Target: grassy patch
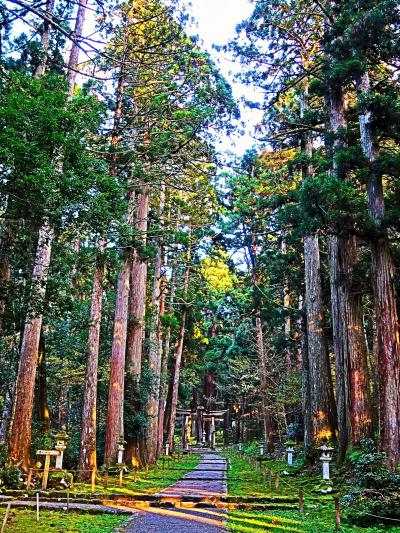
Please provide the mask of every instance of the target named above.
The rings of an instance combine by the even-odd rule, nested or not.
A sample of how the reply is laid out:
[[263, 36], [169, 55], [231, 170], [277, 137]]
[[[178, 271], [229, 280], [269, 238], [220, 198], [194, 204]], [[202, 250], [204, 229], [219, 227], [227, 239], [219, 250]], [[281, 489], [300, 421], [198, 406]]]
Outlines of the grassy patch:
[[[39, 523], [36, 520], [36, 513], [34, 510], [12, 509], [10, 515], [5, 532], [22, 533], [32, 532], [45, 533], [49, 532], [56, 533], [111, 533], [113, 529], [126, 520], [127, 516], [109, 515], [100, 515], [76, 514], [57, 511], [41, 510]], [[0, 514], [2, 520], [5, 511]]]
[[[232, 496], [244, 497], [255, 496], [262, 497], [275, 496], [286, 496], [297, 497], [300, 486], [304, 487], [305, 495], [305, 515], [300, 514], [297, 509], [264, 511], [248, 510], [244, 511], [234, 510], [228, 512], [228, 526], [230, 531], [236, 533], [252, 533], [285, 531], [295, 533], [335, 533], [335, 513], [332, 495], [319, 494], [321, 483], [320, 477], [299, 475], [295, 476], [281, 477], [280, 489], [277, 493], [274, 487], [275, 473], [285, 471], [292, 472], [285, 463], [280, 461], [270, 461], [263, 463], [272, 473], [272, 488], [270, 489], [267, 476], [262, 476], [257, 469], [245, 459], [234, 455], [229, 455], [228, 484], [228, 493]], [[375, 527], [363, 528], [342, 524], [341, 533], [373, 533], [380, 532], [400, 533], [400, 527], [384, 528]]]
[[[106, 490], [100, 480], [96, 486], [96, 494], [114, 494], [122, 493], [132, 495], [136, 495], [153, 494], [165, 488], [179, 480], [183, 476], [195, 468], [200, 462], [201, 456], [197, 454], [191, 454], [178, 459], [166, 458], [165, 460], [159, 459], [156, 464], [151, 466], [148, 470], [144, 469], [137, 472], [136, 476], [132, 473], [124, 474], [123, 486], [119, 488], [119, 478], [110, 475], [108, 479], [108, 486]], [[90, 493], [91, 489], [90, 484], [75, 483], [71, 492], [78, 493]]]
[[[230, 511], [228, 514], [228, 523], [229, 531], [236, 533], [249, 533], [276, 532], [285, 531], [295, 533], [335, 533], [335, 527], [334, 510], [333, 505], [324, 505], [316, 509], [307, 511], [305, 515], [301, 515], [296, 511], [277, 511], [272, 512], [244, 511]], [[400, 528], [396, 527], [386, 529], [377, 527], [363, 528], [343, 524], [340, 530], [343, 533], [376, 533], [380, 532], [391, 533], [400, 533]]]

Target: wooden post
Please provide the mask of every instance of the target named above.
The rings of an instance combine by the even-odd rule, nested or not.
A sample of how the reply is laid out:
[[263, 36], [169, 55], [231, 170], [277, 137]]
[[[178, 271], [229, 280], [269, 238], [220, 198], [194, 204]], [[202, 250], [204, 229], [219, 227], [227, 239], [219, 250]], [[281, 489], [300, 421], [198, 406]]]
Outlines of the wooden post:
[[91, 474], [91, 491], [92, 493], [95, 492], [96, 473], [96, 469], [94, 468], [93, 468]]
[[275, 482], [275, 488], [277, 492], [280, 490], [280, 476], [279, 472], [276, 473]]
[[9, 517], [11, 505], [10, 501], [7, 505], [6, 511], [3, 522], [2, 526], [1, 533], [4, 533], [7, 522]]
[[339, 531], [341, 527], [340, 507], [340, 505], [339, 498], [337, 497], [334, 498], [335, 508], [335, 513], [336, 527], [336, 531]]
[[123, 469], [122, 464], [119, 470], [119, 487], [122, 487], [123, 485]]
[[302, 515], [304, 512], [304, 487], [300, 487], [299, 490], [299, 511]]
[[45, 456], [45, 460], [43, 476], [42, 483], [42, 489], [45, 490], [47, 489], [48, 477], [49, 476], [50, 460], [51, 456], [49, 454]]
[[271, 492], [272, 488], [272, 473], [270, 468], [268, 468], [268, 479], [269, 489]]
[[27, 480], [27, 490], [31, 490], [30, 489], [32, 478], [33, 469], [31, 468], [29, 468]]
[[68, 515], [69, 509], [69, 504], [70, 498], [69, 487], [67, 490], [67, 507], [66, 512]]
[[104, 489], [107, 489], [108, 487], [108, 467], [106, 467], [104, 479]]
[[36, 498], [36, 520], [39, 521], [39, 494], [37, 491]]

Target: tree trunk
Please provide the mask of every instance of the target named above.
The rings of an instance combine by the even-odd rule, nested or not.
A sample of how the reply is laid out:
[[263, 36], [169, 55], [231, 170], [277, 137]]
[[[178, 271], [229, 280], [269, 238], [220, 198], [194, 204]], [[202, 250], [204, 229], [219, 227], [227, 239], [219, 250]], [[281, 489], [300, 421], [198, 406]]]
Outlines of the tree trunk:
[[13, 400], [15, 389], [15, 380], [10, 380], [8, 386], [5, 392], [3, 404], [2, 409], [0, 425], [0, 445], [6, 444], [8, 435], [8, 431], [11, 420], [13, 409]]
[[[216, 410], [216, 402], [217, 390], [215, 373], [213, 369], [208, 368], [205, 370], [204, 381], [204, 390], [205, 410], [209, 412]], [[206, 441], [209, 442], [211, 441], [211, 420], [206, 420], [204, 424], [206, 435]]]
[[374, 289], [379, 350], [380, 416], [381, 449], [386, 453], [388, 465], [394, 470], [400, 461], [400, 342], [394, 278], [394, 267], [392, 259], [386, 230], [382, 227], [385, 211], [383, 184], [381, 172], [374, 164], [379, 154], [379, 148], [373, 127], [373, 117], [368, 105], [363, 101], [370, 91], [369, 74], [365, 73], [357, 82], [357, 89], [360, 96], [360, 104], [359, 119], [362, 150], [370, 166], [369, 179], [367, 186], [368, 192], [369, 213], [375, 225], [375, 233], [372, 238], [371, 246], [373, 283]]
[[[287, 275], [285, 275], [283, 281], [283, 305], [286, 312], [284, 329], [285, 335], [285, 351], [286, 365], [289, 372], [292, 367], [290, 342], [292, 325], [291, 324], [290, 308], [291, 306], [291, 297], [289, 285], [289, 280]], [[283, 239], [281, 247], [282, 254], [285, 256], [287, 252], [287, 243]]]
[[[6, 308], [7, 296], [11, 274], [10, 258], [15, 237], [15, 232], [14, 223], [10, 220], [6, 218], [3, 224], [1, 241], [0, 246], [0, 333], [3, 329], [3, 316]], [[7, 205], [4, 212], [7, 214], [9, 207], [9, 203], [7, 200]]]
[[[147, 274], [147, 262], [141, 258], [140, 253], [134, 250], [131, 274], [131, 293], [129, 326], [127, 340], [127, 367], [135, 382], [139, 382], [141, 371], [144, 334], [144, 329]], [[138, 204], [136, 228], [141, 235], [142, 245], [146, 246], [147, 237], [149, 202], [149, 184], [144, 184], [141, 192], [138, 196]]]
[[[74, 92], [75, 82], [77, 74], [77, 68], [79, 60], [79, 48], [74, 40], [71, 48], [68, 67], [68, 73], [67, 75], [69, 91], [69, 98], [72, 99]], [[88, 1], [89, 0], [79, 0], [79, 1], [74, 30], [72, 35], [74, 39], [78, 38], [82, 36], [83, 28]]]
[[[79, 463], [79, 476], [82, 481], [89, 480], [91, 476], [91, 471], [97, 469], [96, 443], [97, 419], [97, 394], [98, 362], [101, 320], [102, 314], [103, 281], [105, 268], [104, 263], [102, 258], [98, 258], [93, 283], [91, 302], [90, 325], [87, 346], [87, 354], [86, 371], [84, 389], [84, 401], [83, 405]], [[100, 247], [100, 252], [104, 251], [105, 246], [101, 242]]]
[[[141, 372], [143, 351], [143, 344], [145, 333], [146, 294], [147, 274], [147, 261], [143, 260], [138, 250], [133, 250], [133, 257], [130, 276], [131, 282], [128, 331], [127, 333], [126, 358], [127, 379], [132, 396], [128, 400], [133, 406], [133, 410], [140, 410], [141, 406], [137, 396]], [[138, 197], [136, 220], [135, 226], [140, 235], [142, 246], [146, 245], [147, 239], [149, 204], [149, 185], [144, 183]], [[128, 464], [137, 462], [142, 463], [144, 459], [147, 463], [147, 450], [142, 450], [140, 446], [145, 445], [143, 440], [137, 435], [133, 435], [127, 438], [127, 442], [125, 452], [125, 457]]]
[[[331, 371], [324, 330], [324, 323], [320, 268], [320, 259], [318, 235], [315, 233], [304, 237], [305, 289], [305, 299], [307, 315], [307, 332], [308, 360], [305, 366], [308, 370], [312, 427], [312, 443], [317, 445], [324, 441], [335, 438], [336, 418]], [[302, 139], [302, 152], [309, 160], [303, 164], [302, 173], [304, 182], [312, 175], [313, 171], [311, 160], [313, 149], [312, 139], [309, 132], [305, 132]], [[308, 91], [306, 86], [301, 93], [301, 117], [305, 114], [308, 108]]]
[[[162, 379], [160, 387], [159, 415], [158, 438], [158, 443], [159, 450], [162, 449], [164, 438], [164, 430], [167, 424], [166, 425], [167, 418], [169, 424], [170, 414], [166, 417], [166, 408], [169, 382], [168, 379], [168, 363], [170, 351], [171, 337], [171, 326], [168, 325], [165, 333], [164, 350], [161, 373]], [[169, 297], [169, 313], [172, 317], [175, 294], [175, 281], [176, 261], [173, 262], [172, 272], [170, 284], [171, 287]]]
[[176, 413], [178, 398], [178, 393], [180, 378], [180, 374], [183, 350], [186, 325], [186, 321], [188, 308], [186, 300], [188, 295], [189, 288], [191, 260], [191, 234], [190, 232], [186, 263], [186, 267], [183, 291], [183, 300], [184, 300], [181, 317], [181, 323], [175, 348], [175, 363], [172, 384], [169, 425], [168, 430], [168, 443], [172, 451], [174, 444], [174, 436], [176, 421]]
[[334, 407], [334, 399], [330, 363], [324, 334], [323, 311], [320, 271], [320, 261], [318, 237], [316, 234], [304, 237], [304, 251], [307, 321], [308, 364], [309, 372], [311, 408], [313, 428], [313, 441], [315, 445], [319, 445], [325, 440], [329, 440], [335, 437], [336, 421], [336, 415]]
[[266, 365], [265, 358], [262, 324], [260, 315], [260, 311], [257, 310], [256, 314], [255, 323], [256, 337], [258, 362], [260, 381], [260, 387], [263, 429], [263, 439], [265, 444], [269, 449], [272, 445], [272, 432], [271, 419], [268, 406], [268, 389]]
[[[311, 398], [310, 375], [308, 352], [307, 333], [307, 315], [304, 313], [301, 320], [301, 340], [300, 342], [302, 355], [301, 360], [301, 372], [302, 394], [302, 407], [304, 431], [304, 444], [306, 459], [308, 459], [309, 453], [313, 445], [313, 424], [312, 415]], [[304, 303], [301, 309], [303, 310]]]
[[[161, 359], [159, 392], [157, 426], [156, 430], [157, 448], [156, 453], [158, 458], [163, 452], [163, 429], [164, 419], [165, 397], [165, 384], [164, 382], [167, 371], [169, 348], [170, 341], [166, 342], [166, 335], [163, 335], [161, 321], [160, 323]], [[161, 282], [160, 320], [165, 315], [166, 293], [166, 281], [164, 277]]]
[[124, 395], [125, 366], [126, 344], [128, 313], [128, 304], [130, 281], [131, 254], [125, 251], [121, 270], [118, 279], [116, 299], [113, 340], [110, 367], [110, 376], [108, 400], [104, 461], [107, 467], [116, 462], [118, 446], [118, 441], [124, 432], [123, 419]]
[[39, 309], [30, 309], [24, 328], [16, 386], [13, 423], [10, 438], [10, 456], [21, 465], [24, 470], [29, 469], [30, 461], [31, 432], [33, 403], [36, 373], [38, 361], [38, 350], [43, 317], [40, 307], [44, 303], [54, 232], [47, 221], [39, 230], [39, 234], [35, 261], [32, 278], [32, 300]]
[[[41, 45], [42, 49], [41, 51], [42, 55], [41, 60], [34, 73], [34, 77], [39, 78], [45, 73], [47, 62], [47, 55], [50, 42], [51, 32], [51, 24], [45, 20], [43, 23], [43, 30], [41, 38]], [[46, 4], [46, 8], [45, 12], [48, 17], [52, 17], [54, 10], [55, 0], [47, 0]]]
[[43, 432], [48, 433], [50, 429], [50, 416], [48, 404], [47, 389], [46, 355], [44, 332], [42, 327], [39, 343], [38, 369], [37, 376], [37, 415], [42, 427]]
[[[34, 389], [38, 358], [38, 350], [43, 317], [40, 311], [34, 318], [28, 317], [24, 329], [16, 387], [13, 423], [10, 438], [10, 454], [15, 460], [20, 462], [24, 469], [29, 468], [30, 460], [31, 430]], [[47, 279], [51, 258], [51, 250], [54, 237], [54, 230], [49, 221], [45, 220], [39, 231], [38, 242], [32, 280], [32, 297], [37, 300], [37, 304], [43, 304], [47, 286]], [[44, 21], [44, 29], [41, 40], [43, 54], [42, 59], [34, 74], [38, 78], [44, 74], [46, 67], [48, 50], [51, 32], [51, 25]], [[47, 0], [46, 7], [47, 14], [52, 16], [54, 8], [54, 0]], [[56, 163], [57, 172], [63, 173], [63, 154]], [[74, 62], [70, 59], [70, 64], [74, 67]], [[81, 37], [77, 33], [76, 37]]]
[[[361, 295], [354, 287], [354, 268], [357, 262], [357, 252], [356, 237], [346, 234], [340, 234], [340, 227], [338, 235], [330, 235], [329, 240], [329, 256], [331, 292], [333, 341], [334, 345], [336, 376], [336, 393], [339, 434], [339, 450], [338, 459], [340, 463], [344, 460], [349, 442], [357, 446], [362, 438], [372, 437], [372, 419], [368, 377], [366, 337], [365, 337]], [[330, 100], [331, 130], [335, 137], [332, 144], [333, 166], [333, 172], [339, 180], [348, 180], [347, 175], [338, 162], [343, 143], [340, 139], [340, 130], [346, 127], [344, 94], [341, 89], [331, 89]]]
[[[161, 271], [163, 259], [163, 249], [160, 240], [161, 236], [157, 245], [157, 254], [155, 259], [151, 305], [151, 313], [149, 343], [149, 368], [153, 372], [154, 382], [154, 394], [150, 394], [147, 410], [149, 421], [146, 443], [148, 448], [148, 452], [149, 462], [153, 462], [157, 459], [158, 445], [158, 412], [160, 393], [161, 373], [162, 344], [160, 315], [161, 293]], [[159, 209], [160, 228], [163, 229], [163, 221], [165, 201], [165, 185], [163, 184], [160, 192]]]
[[[162, 449], [164, 438], [164, 433], [167, 433], [167, 428], [169, 424], [170, 416], [170, 408], [167, 412], [169, 384], [168, 373], [168, 365], [170, 352], [171, 336], [171, 326], [170, 324], [166, 327], [164, 342], [164, 349], [162, 363], [160, 392], [158, 430], [158, 446], [159, 454]], [[171, 273], [169, 296], [168, 314], [172, 317], [174, 313], [174, 309], [176, 285], [177, 251], [177, 245], [175, 241], [172, 253], [173, 257]], [[178, 232], [180, 220], [180, 212], [178, 211], [176, 218], [176, 232]], [[166, 296], [165, 291], [164, 294], [164, 299]]]

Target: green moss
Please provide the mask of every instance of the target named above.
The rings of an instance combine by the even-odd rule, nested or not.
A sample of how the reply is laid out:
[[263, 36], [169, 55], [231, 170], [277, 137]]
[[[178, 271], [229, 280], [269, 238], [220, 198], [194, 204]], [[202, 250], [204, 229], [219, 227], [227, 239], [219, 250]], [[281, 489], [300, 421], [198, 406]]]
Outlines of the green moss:
[[[228, 514], [228, 525], [229, 531], [236, 533], [247, 533], [274, 532], [278, 533], [280, 531], [311, 533], [335, 533], [335, 527], [334, 508], [332, 504], [324, 504], [315, 509], [307, 511], [303, 517], [298, 511], [259, 512], [255, 511], [230, 511]], [[343, 524], [340, 530], [343, 533], [376, 533], [380, 532], [391, 533], [400, 533], [400, 528], [396, 527], [385, 529], [377, 527], [373, 528], [361, 528]]]
[[36, 520], [36, 511], [19, 509], [17, 510], [11, 510], [10, 517], [7, 524], [6, 531], [11, 531], [14, 533], [25, 533], [30, 531], [37, 533], [45, 533], [49, 532], [56, 533], [111, 533], [113, 529], [126, 520], [126, 516], [110, 515], [97, 515], [65, 513], [66, 512], [43, 510], [40, 513], [40, 519], [38, 523]]
[[[280, 531], [312, 533], [333, 533], [335, 529], [335, 512], [332, 494], [322, 495], [319, 490], [323, 487], [320, 475], [310, 475], [295, 468], [289, 468], [284, 461], [263, 461], [263, 466], [272, 473], [272, 486], [270, 490], [267, 476], [261, 476], [259, 471], [243, 457], [239, 457], [234, 454], [225, 454], [229, 459], [228, 480], [228, 492], [230, 496], [247, 497], [251, 496], [266, 497], [272, 496], [275, 498], [287, 496], [294, 498], [298, 496], [299, 488], [303, 486], [305, 497], [305, 515], [300, 514], [295, 503], [292, 509], [265, 511], [248, 510], [244, 511], [232, 510], [228, 512], [228, 526], [230, 531], [237, 533], [279, 532]], [[400, 533], [400, 527], [385, 528], [381, 527], [361, 528], [343, 523], [341, 529], [341, 533], [375, 533], [380, 532]], [[274, 490], [274, 479], [276, 472], [289, 472], [289, 476], [281, 476], [279, 493]], [[338, 477], [337, 482], [343, 483]]]

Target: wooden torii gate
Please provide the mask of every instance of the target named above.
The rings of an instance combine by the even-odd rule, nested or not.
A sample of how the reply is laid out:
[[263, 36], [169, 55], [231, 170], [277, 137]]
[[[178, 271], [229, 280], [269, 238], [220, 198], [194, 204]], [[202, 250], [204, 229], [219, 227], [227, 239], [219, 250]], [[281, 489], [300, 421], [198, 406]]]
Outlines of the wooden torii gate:
[[[214, 450], [216, 442], [215, 423], [218, 421], [224, 421], [224, 417], [228, 410], [221, 410], [209, 411], [202, 406], [198, 406], [196, 410], [186, 409], [177, 409], [177, 417], [182, 417], [182, 445], [184, 449], [189, 449], [190, 435], [191, 435], [193, 421], [197, 426], [196, 435], [197, 433], [197, 443], [205, 446], [209, 445]], [[208, 443], [206, 441], [205, 422], [210, 422], [210, 427], [208, 439]]]

